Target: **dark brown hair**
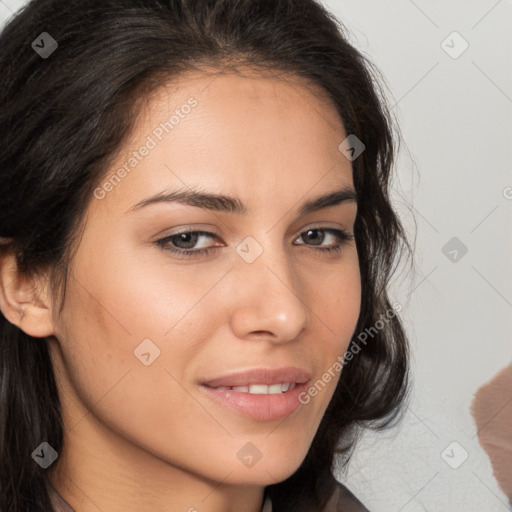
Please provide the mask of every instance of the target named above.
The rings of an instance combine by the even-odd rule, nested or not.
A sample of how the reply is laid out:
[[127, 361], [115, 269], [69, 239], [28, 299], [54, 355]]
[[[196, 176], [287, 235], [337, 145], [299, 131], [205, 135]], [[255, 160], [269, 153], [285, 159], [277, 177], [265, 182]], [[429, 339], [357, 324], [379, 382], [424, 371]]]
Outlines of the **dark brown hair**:
[[[63, 303], [70, 259], [87, 206], [113, 158], [133, 128], [143, 99], [187, 70], [212, 68], [219, 70], [243, 67], [287, 73], [319, 87], [332, 101], [348, 134], [356, 135], [365, 145], [365, 151], [352, 162], [354, 182], [358, 197], [355, 237], [360, 261], [362, 288], [361, 311], [355, 334], [373, 327], [392, 306], [386, 291], [398, 257], [408, 245], [403, 228], [390, 203], [389, 188], [397, 145], [392, 120], [372, 64], [348, 42], [346, 28], [315, 0], [32, 0], [10, 19], [0, 34], [0, 136], [3, 144], [0, 154], [0, 237], [6, 237], [0, 250], [15, 252], [21, 271], [28, 275], [51, 268], [54, 287]], [[344, 367], [334, 394], [303, 464], [287, 480], [267, 487], [276, 511], [319, 511], [332, 491], [333, 470], [345, 467], [363, 428], [384, 428], [399, 418], [408, 388], [408, 341], [398, 314], [379, 329], [353, 360]], [[46, 489], [49, 473], [34, 462], [30, 453], [45, 440], [59, 452], [63, 438], [59, 398], [46, 342], [30, 337], [0, 314], [0, 511], [4, 512], [46, 512], [52, 508]], [[31, 45], [43, 31], [58, 42], [57, 50], [43, 59]]]

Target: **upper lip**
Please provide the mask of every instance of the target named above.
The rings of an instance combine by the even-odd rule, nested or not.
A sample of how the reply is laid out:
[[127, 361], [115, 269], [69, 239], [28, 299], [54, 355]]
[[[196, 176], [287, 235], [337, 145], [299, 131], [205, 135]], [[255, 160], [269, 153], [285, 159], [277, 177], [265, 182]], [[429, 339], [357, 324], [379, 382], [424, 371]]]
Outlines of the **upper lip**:
[[202, 382], [202, 384], [211, 387], [215, 387], [224, 386], [228, 387], [239, 386], [246, 386], [252, 384], [260, 384], [269, 385], [279, 383], [295, 383], [299, 384], [304, 383], [310, 380], [311, 376], [310, 372], [304, 369], [295, 367], [283, 367], [277, 369], [261, 368], [257, 368], [244, 371], [238, 371]]

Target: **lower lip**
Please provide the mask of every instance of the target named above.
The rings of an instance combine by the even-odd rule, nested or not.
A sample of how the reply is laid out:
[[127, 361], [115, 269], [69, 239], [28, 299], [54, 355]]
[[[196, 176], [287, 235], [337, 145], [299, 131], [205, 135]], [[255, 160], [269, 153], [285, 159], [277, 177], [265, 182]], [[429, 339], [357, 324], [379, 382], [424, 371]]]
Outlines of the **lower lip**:
[[253, 418], [257, 420], [265, 421], [281, 419], [289, 415], [302, 405], [299, 400], [299, 396], [306, 388], [306, 383], [301, 384], [296, 384], [295, 388], [284, 393], [278, 394], [254, 394], [229, 390], [222, 390], [210, 387], [204, 385], [200, 385], [201, 391], [218, 403], [229, 407], [245, 415]]

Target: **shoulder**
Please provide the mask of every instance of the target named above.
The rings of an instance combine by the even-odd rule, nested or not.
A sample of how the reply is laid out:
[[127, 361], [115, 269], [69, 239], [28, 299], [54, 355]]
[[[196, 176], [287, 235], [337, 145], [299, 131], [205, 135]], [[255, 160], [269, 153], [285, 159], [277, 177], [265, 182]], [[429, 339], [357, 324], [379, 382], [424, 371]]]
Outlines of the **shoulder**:
[[321, 512], [370, 512], [358, 498], [343, 484], [336, 480], [334, 482], [334, 491], [329, 501], [326, 506]]

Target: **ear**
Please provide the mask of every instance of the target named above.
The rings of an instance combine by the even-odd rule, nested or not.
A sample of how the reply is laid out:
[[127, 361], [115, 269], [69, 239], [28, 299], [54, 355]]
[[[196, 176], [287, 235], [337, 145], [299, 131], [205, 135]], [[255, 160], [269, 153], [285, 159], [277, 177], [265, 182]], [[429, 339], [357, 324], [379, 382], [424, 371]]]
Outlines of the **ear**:
[[3, 314], [9, 322], [17, 326], [27, 334], [34, 337], [46, 337], [54, 334], [54, 329], [50, 296], [48, 292], [49, 288], [46, 276], [37, 275], [32, 277], [23, 276], [19, 270], [15, 254], [11, 252], [0, 253], [0, 308]]

